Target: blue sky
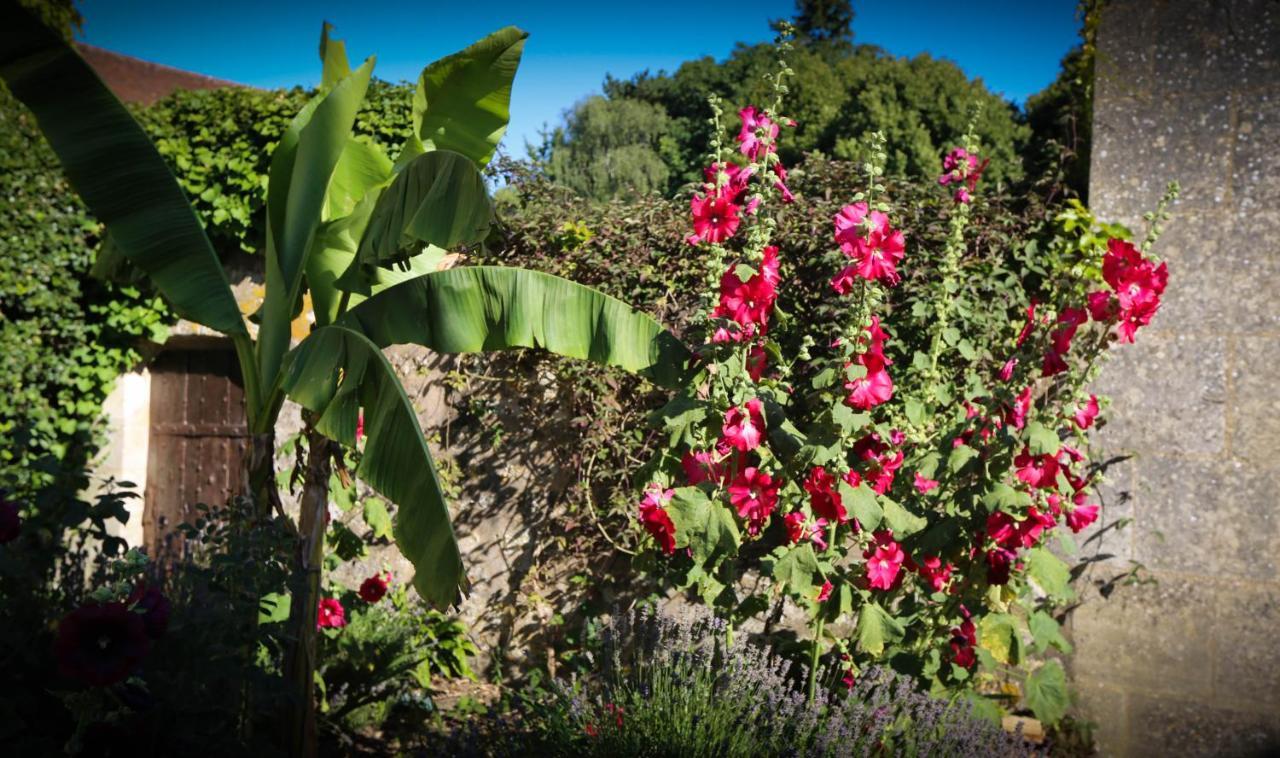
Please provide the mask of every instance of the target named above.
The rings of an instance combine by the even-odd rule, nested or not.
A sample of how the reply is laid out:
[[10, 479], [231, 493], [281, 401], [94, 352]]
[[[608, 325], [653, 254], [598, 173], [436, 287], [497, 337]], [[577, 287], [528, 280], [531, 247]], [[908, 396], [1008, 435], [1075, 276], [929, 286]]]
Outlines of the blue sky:
[[[82, 38], [89, 43], [151, 61], [259, 87], [314, 85], [320, 76], [316, 45], [322, 20], [333, 23], [354, 62], [376, 53], [375, 75], [388, 80], [415, 79], [424, 64], [463, 47], [502, 25], [514, 24], [531, 33], [514, 90], [507, 149], [522, 156], [524, 139], [535, 141], [541, 125], [557, 122], [565, 108], [599, 89], [606, 73], [624, 78], [643, 70], [675, 69], [683, 61], [706, 55], [724, 59], [737, 41], [756, 42], [771, 38], [768, 20], [793, 16], [791, 0], [714, 2], [652, 0], [647, 3], [491, 1], [480, 2], [300, 2], [284, 0], [218, 0], [214, 2], [160, 2], [156, 0], [83, 0], [80, 5], [85, 21]], [[897, 55], [930, 54], [955, 61], [970, 77], [981, 77], [991, 89], [1019, 103], [1054, 79], [1060, 59], [1076, 41], [1075, 0], [998, 1], [881, 0], [855, 3], [855, 40], [876, 44]]]

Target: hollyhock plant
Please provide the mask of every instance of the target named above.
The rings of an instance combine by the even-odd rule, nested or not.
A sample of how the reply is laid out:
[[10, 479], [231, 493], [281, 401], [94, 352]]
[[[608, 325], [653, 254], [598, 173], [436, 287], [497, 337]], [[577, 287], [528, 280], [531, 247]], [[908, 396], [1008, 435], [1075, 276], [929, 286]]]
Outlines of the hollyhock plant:
[[739, 114], [742, 124], [738, 137], [739, 144], [742, 154], [752, 161], [758, 161], [767, 152], [772, 152], [780, 130], [778, 125], [767, 115], [753, 106], [749, 106], [742, 109]]
[[1014, 458], [1014, 464], [1017, 469], [1017, 478], [1032, 487], [1042, 489], [1047, 489], [1055, 486], [1059, 470], [1059, 462], [1051, 455], [1033, 455], [1025, 449]]
[[722, 243], [734, 235], [740, 224], [739, 207], [725, 197], [710, 195], [692, 197], [691, 208], [693, 218], [694, 232], [689, 239], [692, 245], [699, 242]]
[[674, 495], [674, 490], [668, 489], [664, 490], [660, 485], [651, 484], [639, 506], [639, 515], [641, 523], [667, 555], [674, 553], [676, 528], [665, 507]]
[[374, 604], [380, 601], [387, 593], [391, 584], [391, 574], [385, 571], [373, 575], [365, 579], [361, 584], [358, 590], [359, 597], [366, 603]]
[[939, 556], [926, 556], [916, 564], [918, 572], [932, 590], [939, 593], [944, 590], [950, 582], [955, 567], [950, 563], [944, 563]]
[[92, 686], [107, 686], [123, 681], [131, 675], [148, 654], [151, 644], [144, 615], [133, 611], [123, 602], [89, 603], [73, 611], [63, 618], [59, 624], [54, 646], [54, 654], [62, 675]]
[[1092, 426], [1100, 411], [1098, 399], [1096, 395], [1091, 394], [1086, 402], [1076, 410], [1072, 417], [1079, 429], [1086, 430]]
[[322, 598], [319, 602], [317, 612], [317, 629], [340, 628], [347, 626], [345, 611], [338, 598]]
[[728, 488], [730, 502], [740, 517], [748, 521], [748, 533], [757, 535], [778, 504], [778, 492], [782, 483], [768, 474], [754, 467], [747, 467], [731, 482]]
[[866, 569], [869, 586], [874, 589], [885, 590], [893, 589], [898, 581], [902, 565], [906, 557], [899, 544], [895, 541], [891, 532], [887, 530], [881, 530], [874, 533], [874, 542], [872, 547], [865, 551], [863, 555], [867, 562]]
[[835, 487], [835, 479], [823, 467], [813, 467], [803, 484], [803, 488], [809, 496], [809, 504], [813, 512], [823, 519], [841, 524], [846, 523], [849, 519], [847, 512]]
[[725, 414], [722, 430], [723, 440], [736, 450], [747, 453], [759, 446], [765, 434], [765, 427], [762, 410], [762, 405], [759, 399], [754, 398], [746, 402], [745, 407], [734, 407]]
[[1077, 493], [1073, 499], [1074, 507], [1066, 513], [1065, 521], [1073, 533], [1078, 533], [1096, 521], [1099, 513], [1099, 505], [1088, 503], [1085, 493]]
[[[901, 231], [892, 229], [887, 215], [877, 210], [869, 211], [866, 203], [856, 203], [844, 207], [834, 220], [836, 241], [845, 255], [854, 262], [838, 274], [836, 278], [843, 282], [858, 279], [876, 281], [889, 286], [896, 285], [900, 279], [896, 267], [904, 258], [904, 236]], [[836, 285], [833, 279], [833, 285], [841, 295], [846, 293]]]
[[21, 520], [18, 505], [0, 493], [0, 544], [5, 544], [11, 542], [17, 538], [21, 531]]
[[913, 485], [918, 492], [922, 494], [926, 494], [939, 486], [939, 481], [924, 477], [918, 470], [914, 475]]

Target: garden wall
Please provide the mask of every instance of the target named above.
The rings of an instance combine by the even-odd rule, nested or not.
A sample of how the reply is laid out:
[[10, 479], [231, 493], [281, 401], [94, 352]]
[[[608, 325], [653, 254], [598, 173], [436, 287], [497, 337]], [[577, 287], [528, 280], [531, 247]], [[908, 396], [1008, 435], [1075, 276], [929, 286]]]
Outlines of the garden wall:
[[1118, 351], [1102, 377], [1102, 389], [1113, 397], [1111, 421], [1101, 435], [1108, 452], [1135, 456], [1111, 469], [1110, 515], [1133, 518], [1130, 528], [1103, 536], [1104, 552], [1143, 564], [1152, 583], [1121, 587], [1107, 600], [1088, 602], [1074, 615], [1074, 673], [1086, 715], [1099, 725], [1103, 755], [1254, 755], [1280, 744], [1280, 597], [1280, 496], [1280, 211], [1280, 1], [1252, 0], [1233, 2], [1114, 0], [1105, 8], [1099, 28], [1090, 203], [1099, 216], [1143, 228], [1142, 214], [1156, 204], [1168, 179], [1180, 181], [1183, 195], [1155, 251], [1169, 262], [1170, 282], [1164, 307], [1137, 344]]

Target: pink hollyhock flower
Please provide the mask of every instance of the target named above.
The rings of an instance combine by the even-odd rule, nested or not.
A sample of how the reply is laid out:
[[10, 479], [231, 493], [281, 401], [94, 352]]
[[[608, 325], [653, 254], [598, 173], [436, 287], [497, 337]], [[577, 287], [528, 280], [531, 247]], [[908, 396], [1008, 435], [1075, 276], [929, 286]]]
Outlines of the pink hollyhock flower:
[[1041, 512], [1032, 506], [1028, 511], [1028, 517], [1018, 524], [1017, 538], [1022, 547], [1027, 548], [1033, 547], [1039, 540], [1045, 530], [1053, 528], [1056, 524], [1055, 519], [1047, 513]]
[[866, 352], [856, 356], [853, 363], [863, 366], [866, 371], [864, 376], [845, 382], [844, 387], [849, 393], [845, 401], [846, 405], [859, 410], [867, 410], [885, 402], [892, 398], [894, 386], [890, 375], [886, 369], [888, 361], [881, 353]]
[[754, 106], [749, 106], [742, 109], [739, 113], [742, 123], [738, 138], [741, 152], [752, 161], [757, 161], [763, 155], [774, 152], [776, 140], [780, 131], [778, 125], [766, 116], [763, 111], [758, 111]]
[[160, 639], [168, 628], [172, 605], [160, 588], [141, 580], [134, 587], [127, 599], [126, 604], [132, 612], [142, 615], [147, 635], [152, 639]]
[[1121, 343], [1131, 343], [1138, 328], [1150, 323], [1160, 305], [1160, 298], [1167, 284], [1168, 273], [1166, 264], [1155, 265], [1154, 261], [1145, 258], [1130, 242], [1112, 238], [1108, 243], [1108, 251], [1103, 260], [1103, 277], [1112, 289], [1113, 293], [1095, 292], [1088, 295], [1089, 314], [1097, 321], [1107, 322], [1118, 320], [1117, 333]]
[[1010, 358], [1002, 367], [998, 375], [1001, 381], [1007, 383], [1012, 377], [1013, 372], [1018, 363], [1018, 358]]
[[741, 407], [732, 408], [725, 415], [722, 428], [723, 439], [734, 448], [743, 452], [748, 452], [759, 446], [765, 434], [765, 424], [762, 413], [762, 405], [759, 399], [753, 398], [745, 404], [745, 410]]
[[722, 439], [717, 444], [714, 451], [688, 451], [682, 458], [681, 464], [688, 479], [690, 485], [697, 485], [705, 481], [718, 482], [725, 476], [728, 468], [726, 461], [731, 455], [735, 455], [731, 446]]
[[[867, 204], [863, 202], [845, 206], [835, 218], [835, 240], [847, 256], [853, 260], [851, 276], [877, 281], [890, 286], [897, 284], [900, 278], [895, 267], [904, 257], [904, 240], [902, 231], [890, 228], [888, 216], [879, 211], [867, 211]], [[843, 272], [837, 278], [845, 277]]]
[[754, 467], [748, 467], [739, 473], [736, 479], [728, 487], [730, 501], [740, 517], [747, 520], [747, 532], [752, 535], [757, 535], [777, 505], [781, 480], [776, 481], [768, 474], [761, 471]]
[[346, 627], [347, 623], [345, 616], [345, 611], [338, 598], [324, 598], [319, 601], [317, 616], [317, 629]]
[[832, 594], [833, 586], [830, 581], [824, 581], [817, 594], [816, 601], [820, 603], [828, 600]]
[[832, 520], [840, 524], [846, 523], [849, 517], [836, 488], [834, 478], [823, 467], [813, 467], [803, 484], [803, 489], [810, 495], [810, 506], [814, 514], [828, 520]]
[[969, 191], [966, 187], [960, 187], [954, 192], [953, 197], [954, 202], [961, 204], [970, 204], [972, 197]]
[[1066, 523], [1073, 533], [1078, 533], [1096, 521], [1099, 514], [1099, 505], [1088, 503], [1085, 493], [1079, 492], [1073, 497], [1074, 508], [1066, 514]]
[[367, 603], [373, 604], [379, 602], [388, 592], [391, 582], [391, 576], [389, 572], [384, 572], [370, 576], [365, 579], [360, 586], [358, 592], [359, 597]]
[[792, 203], [795, 199], [794, 195], [786, 185], [787, 177], [787, 173], [784, 167], [779, 162], [771, 164], [771, 168], [775, 175], [774, 186], [779, 190], [783, 203]]
[[1014, 543], [1017, 536], [1017, 523], [1011, 515], [1000, 511], [990, 513], [987, 520], [986, 531], [989, 537], [999, 545], [1006, 547]]
[[6, 544], [16, 539], [20, 534], [22, 521], [20, 517], [18, 505], [0, 493], [0, 544]]
[[1091, 394], [1087, 402], [1081, 407], [1077, 409], [1073, 417], [1076, 424], [1082, 430], [1090, 428], [1099, 414], [1100, 410], [1097, 396]]
[[[704, 169], [706, 195], [717, 195], [734, 203], [738, 202], [741, 195], [746, 189], [750, 178], [755, 171], [732, 163], [724, 164], [714, 163]], [[725, 185], [719, 185], [718, 176], [722, 171], [725, 175]]]
[[960, 609], [964, 619], [959, 626], [952, 628], [951, 633], [950, 647], [952, 651], [952, 662], [963, 668], [972, 668], [976, 662], [975, 647], [977, 643], [976, 628], [967, 609], [962, 605]]
[[732, 237], [740, 225], [739, 210], [738, 206], [723, 197], [707, 196], [696, 196], [691, 199], [691, 209], [693, 217], [694, 233], [690, 240], [720, 243]]
[[754, 345], [748, 352], [746, 359], [746, 371], [753, 382], [759, 382], [767, 369], [767, 354], [762, 346]]
[[660, 485], [653, 483], [648, 487], [642, 500], [639, 505], [639, 516], [641, 524], [653, 537], [665, 554], [673, 554], [675, 549], [675, 526], [665, 508], [674, 495], [674, 490], [670, 489], [663, 490]]
[[866, 562], [867, 579], [870, 587], [874, 589], [891, 590], [898, 581], [901, 568], [906, 556], [901, 547], [893, 538], [892, 531], [880, 530], [874, 533], [874, 544], [863, 553]]
[[922, 494], [926, 494], [939, 486], [938, 480], [932, 480], [924, 477], [917, 471], [914, 476], [913, 486]]
[[1017, 469], [1017, 478], [1032, 487], [1042, 489], [1050, 489], [1055, 487], [1060, 465], [1053, 455], [1033, 455], [1025, 447], [1023, 452], [1014, 458], [1014, 464]]
[[978, 161], [976, 156], [969, 153], [963, 148], [956, 147], [943, 157], [943, 172], [938, 180], [939, 184], [945, 186], [951, 183], [965, 182], [971, 172], [978, 169]]
[[151, 644], [143, 614], [131, 611], [126, 604], [118, 602], [86, 604], [66, 615], [59, 623], [54, 646], [54, 655], [62, 675], [92, 686], [104, 687], [123, 681], [129, 677], [149, 652]]
[[364, 435], [364, 420], [363, 411], [358, 412], [357, 424], [355, 434], [355, 442], [358, 444]]
[[1005, 419], [1017, 429], [1022, 429], [1025, 425], [1027, 417], [1030, 411], [1032, 395], [1032, 386], [1029, 385], [1021, 392], [1017, 396], [1011, 414]]
[[731, 319], [744, 326], [759, 325], [762, 333], [767, 324], [776, 299], [777, 263], [776, 252], [771, 260], [767, 254], [760, 271], [743, 283], [736, 273], [736, 266], [732, 266], [723, 274], [720, 284], [720, 302], [711, 314], [716, 317]]
[[816, 546], [819, 551], [825, 551], [827, 546], [824, 535], [829, 522], [824, 518], [819, 518], [812, 522], [808, 522], [804, 514], [799, 511], [794, 511], [784, 516], [784, 524], [787, 530], [789, 544], [795, 544], [805, 539], [809, 540]]
[[949, 563], [944, 564], [939, 556], [925, 556], [916, 569], [920, 575], [935, 592], [942, 592], [950, 581], [955, 567]]
[[877, 494], [885, 494], [892, 486], [896, 472], [903, 462], [904, 456], [901, 450], [891, 453], [888, 447], [880, 440], [879, 436], [873, 433], [859, 440], [852, 448], [854, 455], [868, 464], [862, 477]]
[[1080, 325], [1087, 321], [1088, 316], [1084, 310], [1075, 308], [1066, 308], [1057, 320], [1062, 326], [1051, 334], [1052, 345], [1045, 355], [1042, 367], [1042, 376], [1052, 376], [1067, 370], [1068, 365], [1064, 359], [1070, 349], [1071, 343]]
[[989, 585], [1004, 585], [1008, 583], [1013, 561], [1016, 555], [1013, 551], [1003, 547], [996, 547], [986, 551], [985, 558], [987, 565], [987, 580]]
[[1027, 319], [1016, 341], [1016, 346], [1021, 347], [1029, 337], [1036, 323], [1036, 319], [1035, 310], [1039, 303], [1034, 297], [1031, 301], [1027, 309]]

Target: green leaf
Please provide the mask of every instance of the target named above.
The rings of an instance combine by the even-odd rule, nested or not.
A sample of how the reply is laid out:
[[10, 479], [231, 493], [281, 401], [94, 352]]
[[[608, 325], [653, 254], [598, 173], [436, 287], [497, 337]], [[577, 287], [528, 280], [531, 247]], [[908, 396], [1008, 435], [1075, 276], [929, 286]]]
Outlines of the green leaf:
[[268, 175], [267, 218], [267, 247], [265, 265], [266, 293], [262, 307], [258, 341], [258, 359], [263, 387], [272, 387], [290, 342], [291, 326], [300, 299], [303, 275], [320, 224], [331, 179], [347, 144], [356, 113], [365, 96], [375, 60], [370, 57], [358, 70], [308, 103], [292, 122], [273, 153]]
[[929, 524], [927, 518], [914, 514], [895, 501], [885, 496], [880, 496], [879, 502], [883, 510], [884, 520], [897, 538], [901, 539], [921, 531]]
[[883, 653], [885, 646], [901, 640], [905, 634], [905, 627], [876, 602], [869, 602], [860, 609], [857, 627], [858, 646], [871, 655], [878, 656]]
[[351, 71], [347, 56], [344, 41], [329, 38], [329, 33], [334, 27], [326, 21], [322, 25], [322, 33], [319, 49], [319, 53], [322, 64], [322, 76], [321, 89], [327, 91], [331, 89], [344, 78], [350, 76]]
[[810, 599], [814, 597], [813, 591], [817, 584], [815, 577], [821, 576], [817, 558], [811, 543], [806, 543], [790, 548], [785, 547], [777, 548], [765, 569], [779, 585], [783, 585], [792, 595]]
[[415, 158], [399, 172], [389, 186], [380, 193], [367, 222], [351, 269], [338, 280], [339, 288], [365, 295], [369, 294], [368, 281], [372, 279], [376, 268], [403, 262], [417, 253], [423, 242], [446, 249], [483, 240], [488, 234], [493, 211], [483, 180], [474, 163], [460, 154], [450, 151], [434, 151]]
[[229, 335], [244, 335], [248, 332], [219, 260], [184, 193], [142, 128], [66, 41], [16, 2], [0, 4], [0, 73], [14, 95], [33, 112], [44, 135], [62, 163], [66, 175], [91, 212], [105, 225], [113, 248], [146, 274], [179, 316]]
[[1027, 704], [1039, 719], [1047, 725], [1051, 726], [1059, 721], [1066, 713], [1070, 705], [1065, 673], [1060, 663], [1056, 660], [1048, 660], [1031, 673], [1027, 678], [1024, 691]]
[[363, 408], [366, 440], [356, 474], [376, 491], [399, 506], [394, 525], [394, 536], [401, 551], [415, 566], [414, 586], [425, 599], [439, 607], [455, 603], [464, 580], [461, 558], [433, 460], [412, 406], [392, 367], [376, 346], [362, 335], [340, 326], [318, 328], [289, 354], [282, 377], [282, 389], [300, 405], [318, 414], [317, 430], [345, 446], [354, 446], [357, 417]]
[[613, 366], [639, 374], [664, 387], [680, 388], [688, 375], [686, 365], [691, 355], [678, 339], [652, 318], [601, 292], [549, 274], [513, 268], [469, 266], [424, 275], [393, 286], [352, 308], [340, 321], [355, 328], [381, 347], [396, 344], [418, 344], [443, 353], [465, 353], [527, 347]]
[[1026, 434], [1031, 453], [1037, 455], [1056, 455], [1060, 447], [1060, 439], [1056, 433], [1038, 422], [1033, 421], [1027, 425]]
[[393, 527], [391, 518], [384, 502], [376, 498], [365, 498], [363, 505], [363, 515], [365, 523], [369, 526], [376, 539], [389, 539], [393, 537]]
[[1054, 618], [1046, 612], [1037, 610], [1029, 616], [1028, 623], [1038, 653], [1044, 653], [1051, 645], [1062, 652], [1070, 654], [1072, 647], [1066, 638], [1062, 635], [1060, 626]]
[[736, 523], [730, 511], [719, 503], [711, 501], [703, 491], [695, 487], [683, 487], [675, 490], [671, 501], [667, 504], [666, 509], [676, 528], [676, 547], [691, 547], [694, 559], [700, 564], [715, 565], [721, 558], [735, 554], [740, 540]]
[[1019, 508], [1031, 505], [1031, 498], [1029, 494], [1015, 489], [1004, 483], [995, 483], [982, 497], [982, 502], [989, 512], [1000, 510], [1008, 512], [1015, 512]]
[[957, 473], [964, 468], [967, 463], [978, 455], [978, 451], [969, 445], [959, 445], [952, 450], [948, 458], [948, 469], [953, 474]]
[[918, 400], [914, 398], [908, 398], [904, 404], [904, 411], [907, 418], [910, 423], [915, 426], [919, 426], [923, 423], [925, 411], [923, 404]]
[[1059, 599], [1071, 599], [1074, 595], [1069, 585], [1070, 577], [1070, 571], [1067, 565], [1050, 551], [1042, 547], [1037, 547], [1027, 552], [1027, 570], [1030, 577], [1043, 590], [1052, 597]]
[[871, 419], [869, 414], [855, 412], [842, 402], [832, 407], [830, 414], [833, 422], [846, 434], [852, 434], [870, 424]]
[[865, 483], [861, 483], [856, 487], [852, 487], [842, 479], [838, 485], [838, 490], [842, 503], [857, 520], [864, 530], [874, 531], [880, 524], [885, 513], [879, 503], [875, 494]]
[[284, 622], [288, 620], [291, 606], [291, 596], [287, 593], [269, 593], [260, 597], [258, 624], [262, 624]]
[[481, 167], [488, 163], [507, 128], [512, 84], [522, 53], [526, 33], [514, 27], [505, 27], [459, 52], [428, 65], [420, 75], [413, 103], [414, 132], [424, 149], [446, 149], [461, 153]]
[[324, 204], [323, 220], [330, 220], [350, 215], [368, 192], [392, 180], [394, 176], [390, 159], [374, 144], [349, 137], [331, 176]]
[[666, 405], [653, 412], [650, 417], [650, 423], [661, 426], [669, 435], [670, 446], [674, 447], [680, 444], [690, 445], [693, 440], [692, 434], [694, 427], [707, 418], [708, 410], [704, 403], [686, 394], [679, 394]]
[[988, 651], [998, 661], [1006, 664], [1017, 663], [1017, 652], [1015, 646], [1017, 642], [1014, 616], [1004, 613], [993, 613], [983, 617], [978, 624], [979, 638], [979, 646]]

